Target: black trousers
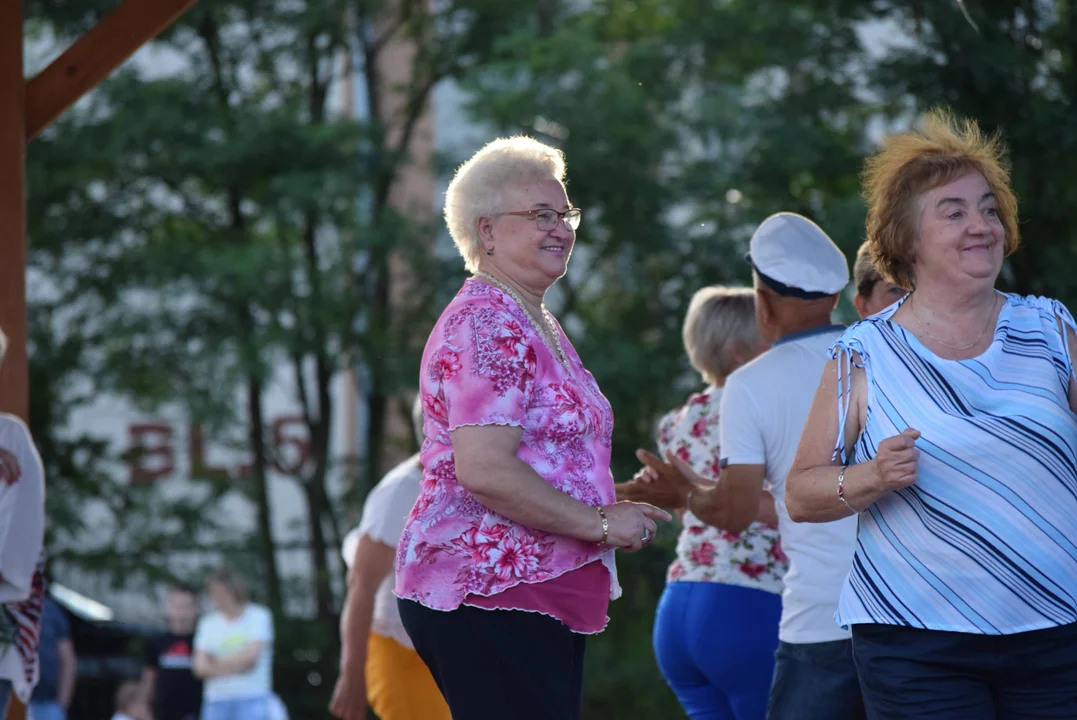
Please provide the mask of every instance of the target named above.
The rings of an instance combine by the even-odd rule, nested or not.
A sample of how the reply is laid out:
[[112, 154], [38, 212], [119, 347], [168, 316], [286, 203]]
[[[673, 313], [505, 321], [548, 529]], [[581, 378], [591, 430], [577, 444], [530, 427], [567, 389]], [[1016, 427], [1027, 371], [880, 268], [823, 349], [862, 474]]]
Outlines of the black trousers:
[[558, 620], [542, 614], [507, 610], [489, 610], [464, 606], [452, 611], [432, 610], [410, 600], [398, 600], [401, 619], [419, 655], [427, 666], [447, 702], [454, 720], [580, 720], [582, 713], [583, 668], [585, 636], [572, 632]]
[[1010, 635], [993, 636], [917, 629], [897, 626], [865, 624], [852, 626], [853, 654], [870, 720], [992, 720], [1077, 719], [1077, 624]]

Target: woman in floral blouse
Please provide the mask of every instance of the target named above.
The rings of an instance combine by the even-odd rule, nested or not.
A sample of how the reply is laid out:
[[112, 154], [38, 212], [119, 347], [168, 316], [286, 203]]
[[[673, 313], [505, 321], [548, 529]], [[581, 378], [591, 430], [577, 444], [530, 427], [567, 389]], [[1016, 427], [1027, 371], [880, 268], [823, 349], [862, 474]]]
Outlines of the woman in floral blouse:
[[[707, 525], [686, 510], [674, 560], [667, 573], [667, 587], [659, 603], [654, 630], [655, 651], [662, 672], [690, 718], [757, 720], [764, 718], [778, 640], [782, 583], [787, 564], [779, 540], [771, 495], [765, 493], [759, 519], [738, 536]], [[696, 293], [688, 309], [683, 332], [688, 357], [710, 387], [664, 417], [659, 424], [659, 445], [663, 458], [669, 451], [682, 459], [708, 480], [719, 481], [719, 404], [724, 378], [765, 349], [755, 322], [754, 290], [708, 287]]]
[[655, 535], [655, 520], [670, 520], [669, 514], [649, 505], [615, 501], [610, 465], [612, 410], [553, 316], [543, 306], [545, 291], [565, 273], [582, 212], [569, 203], [564, 184], [565, 163], [561, 152], [525, 137], [492, 141], [459, 169], [447, 191], [445, 214], [449, 230], [472, 276], [445, 309], [426, 342], [419, 384], [425, 419], [420, 493], [398, 544], [395, 590], [403, 624], [457, 720], [570, 720], [581, 715], [584, 636], [604, 629], [608, 602], [619, 594], [613, 549], [639, 550]]

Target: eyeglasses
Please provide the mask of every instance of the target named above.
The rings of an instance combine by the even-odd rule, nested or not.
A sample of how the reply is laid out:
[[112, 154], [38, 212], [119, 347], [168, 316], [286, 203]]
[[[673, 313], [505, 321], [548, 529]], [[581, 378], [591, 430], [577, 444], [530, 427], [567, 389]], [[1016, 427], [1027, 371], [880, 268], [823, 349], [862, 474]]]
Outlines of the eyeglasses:
[[503, 212], [498, 214], [505, 215], [525, 217], [534, 221], [538, 229], [544, 231], [554, 230], [562, 221], [574, 232], [579, 226], [582, 219], [582, 210], [578, 208], [572, 208], [564, 212], [548, 209], [524, 211]]

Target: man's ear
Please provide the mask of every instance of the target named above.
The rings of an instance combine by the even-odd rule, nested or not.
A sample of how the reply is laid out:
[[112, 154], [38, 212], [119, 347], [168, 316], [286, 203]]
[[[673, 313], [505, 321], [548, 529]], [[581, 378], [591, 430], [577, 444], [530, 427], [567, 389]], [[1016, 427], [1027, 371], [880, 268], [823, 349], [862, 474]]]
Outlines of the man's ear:
[[773, 318], [773, 308], [770, 295], [761, 289], [756, 288], [756, 307], [757, 321], [761, 330], [770, 324]]

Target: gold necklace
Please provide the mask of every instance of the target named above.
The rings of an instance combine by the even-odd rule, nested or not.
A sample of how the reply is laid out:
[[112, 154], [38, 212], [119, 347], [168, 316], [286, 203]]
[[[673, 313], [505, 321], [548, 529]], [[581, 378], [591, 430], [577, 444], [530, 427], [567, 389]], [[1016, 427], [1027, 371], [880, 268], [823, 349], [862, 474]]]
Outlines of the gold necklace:
[[542, 313], [543, 323], [538, 322], [520, 296], [509, 286], [487, 272], [480, 272], [475, 275], [490, 283], [512, 298], [525, 315], [532, 327], [547, 346], [552, 350], [559, 361], [563, 366], [568, 367], [568, 361], [557, 332], [549, 313], [544, 304], [540, 305]]
[[958, 346], [952, 345], [934, 336], [928, 331], [926, 326], [918, 316], [911, 302], [909, 308], [914, 319], [927, 337], [949, 349], [958, 352], [966, 351], [980, 343], [990, 328], [994, 326], [992, 320], [998, 303], [997, 296], [992, 307], [992, 312], [989, 313], [987, 322], [983, 330], [973, 343], [963, 346]]

